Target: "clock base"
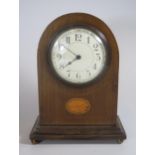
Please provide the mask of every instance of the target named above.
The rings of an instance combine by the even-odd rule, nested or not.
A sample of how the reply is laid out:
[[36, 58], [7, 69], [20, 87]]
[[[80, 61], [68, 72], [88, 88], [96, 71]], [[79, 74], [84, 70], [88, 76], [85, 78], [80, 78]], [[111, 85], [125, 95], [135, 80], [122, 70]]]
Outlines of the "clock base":
[[108, 140], [113, 140], [120, 144], [121, 143], [126, 139], [126, 136], [125, 131], [119, 118], [118, 116], [117, 119], [116, 124], [110, 125], [78, 125], [48, 125], [44, 126], [39, 124], [39, 117], [38, 117], [30, 134], [30, 139], [33, 145], [39, 143], [44, 140], [100, 140], [100, 142], [104, 141], [105, 142]]

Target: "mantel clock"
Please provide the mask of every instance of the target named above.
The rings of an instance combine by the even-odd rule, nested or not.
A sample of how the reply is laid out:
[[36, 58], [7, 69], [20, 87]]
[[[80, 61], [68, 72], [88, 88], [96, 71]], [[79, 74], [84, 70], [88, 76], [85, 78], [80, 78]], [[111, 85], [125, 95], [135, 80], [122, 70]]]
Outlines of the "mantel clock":
[[116, 140], [121, 143], [126, 137], [124, 129], [118, 116], [117, 115], [117, 105], [118, 83], [118, 76], [119, 56], [117, 43], [112, 32], [104, 22], [97, 18], [91, 15], [82, 13], [70, 13], [62, 16], [50, 23], [43, 33], [40, 40], [38, 50], [38, 77], [39, 99], [39, 115], [29, 137], [33, 143], [37, 143], [47, 139], [51, 140], [58, 139], [72, 139], [79, 140], [77, 139], [90, 140]]

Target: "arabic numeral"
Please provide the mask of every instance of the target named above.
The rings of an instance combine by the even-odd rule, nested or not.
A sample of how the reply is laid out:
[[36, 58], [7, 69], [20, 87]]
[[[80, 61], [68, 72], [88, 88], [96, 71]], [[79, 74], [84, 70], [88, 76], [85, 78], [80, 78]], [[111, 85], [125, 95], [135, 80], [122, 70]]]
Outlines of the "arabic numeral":
[[99, 62], [101, 59], [101, 57], [99, 53], [96, 53], [97, 59]]
[[75, 34], [75, 41], [81, 41], [82, 39], [82, 35], [80, 34]]
[[82, 78], [81, 77], [79, 73], [76, 73], [76, 78], [78, 79]]
[[96, 43], [97, 44], [93, 44], [93, 47], [95, 51], [99, 51], [98, 50], [99, 45]]
[[69, 44], [70, 44], [70, 37], [68, 35], [66, 38], [66, 43]]
[[67, 76], [70, 77], [70, 70], [67, 70]]
[[90, 37], [87, 37], [87, 42], [89, 45], [90, 41]]
[[97, 68], [97, 64], [93, 64], [95, 65], [93, 67], [95, 71]]

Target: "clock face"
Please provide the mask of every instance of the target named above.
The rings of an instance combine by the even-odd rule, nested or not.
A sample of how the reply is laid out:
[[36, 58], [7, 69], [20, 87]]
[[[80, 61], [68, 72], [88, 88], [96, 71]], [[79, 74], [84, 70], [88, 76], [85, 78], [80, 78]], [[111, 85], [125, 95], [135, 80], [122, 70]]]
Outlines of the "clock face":
[[61, 33], [54, 42], [50, 52], [50, 60], [53, 67], [58, 76], [62, 79], [70, 83], [78, 84], [82, 84], [87, 83], [93, 80], [99, 76], [105, 68], [106, 64], [107, 51], [104, 43], [98, 35], [91, 30], [83, 28], [72, 28]]

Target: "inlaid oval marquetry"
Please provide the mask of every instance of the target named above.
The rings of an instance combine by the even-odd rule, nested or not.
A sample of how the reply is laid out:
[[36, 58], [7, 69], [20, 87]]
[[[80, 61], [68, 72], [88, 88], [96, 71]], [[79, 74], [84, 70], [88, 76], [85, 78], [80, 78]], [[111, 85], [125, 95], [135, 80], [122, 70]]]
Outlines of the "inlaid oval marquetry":
[[78, 114], [78, 115], [87, 113], [90, 109], [91, 107], [91, 106], [88, 100], [81, 98], [73, 98], [69, 100], [66, 104], [66, 109], [69, 113], [74, 114]]

